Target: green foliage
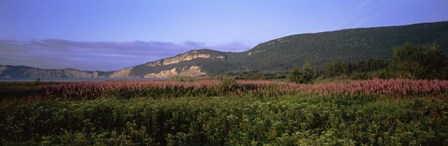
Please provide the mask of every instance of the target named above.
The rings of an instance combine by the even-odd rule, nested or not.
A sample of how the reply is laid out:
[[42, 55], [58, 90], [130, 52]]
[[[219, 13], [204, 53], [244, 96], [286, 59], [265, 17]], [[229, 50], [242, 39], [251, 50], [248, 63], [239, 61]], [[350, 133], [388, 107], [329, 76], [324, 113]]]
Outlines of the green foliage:
[[227, 93], [228, 92], [233, 92], [237, 90], [238, 88], [239, 90], [240, 85], [238, 84], [234, 78], [227, 77], [223, 77], [221, 80], [221, 83], [219, 84], [219, 88], [221, 92]]
[[322, 70], [322, 76], [325, 78], [344, 77], [348, 78], [349, 77], [353, 79], [371, 79], [372, 77], [372, 73], [383, 69], [387, 68], [388, 64], [388, 61], [381, 59], [370, 59], [365, 61], [351, 62], [338, 60], [326, 62]]
[[407, 44], [403, 46], [395, 48], [393, 52], [392, 61], [389, 67], [392, 72], [399, 78], [416, 79], [446, 79], [448, 70], [447, 69], [448, 65], [447, 58], [440, 50], [437, 45], [429, 46], [415, 45]]
[[345, 95], [323, 96], [283, 96], [273, 99], [261, 99], [247, 96], [243, 97], [204, 97], [164, 98], [154, 99], [150, 98], [114, 99], [110, 98], [87, 101], [60, 101], [52, 100], [30, 103], [17, 103], [0, 106], [0, 142], [4, 145], [423, 145], [447, 145], [448, 133], [447, 116], [448, 106], [446, 99], [438, 99], [411, 97], [394, 99], [387, 96], [375, 95]]
[[309, 62], [305, 62], [305, 63], [302, 68], [302, 75], [301, 79], [302, 78], [301, 80], [304, 82], [302, 83], [311, 83], [314, 78], [314, 74], [313, 70], [315, 69], [313, 65], [312, 66]]
[[289, 81], [302, 84], [303, 83], [310, 83], [312, 82], [314, 78], [314, 74], [313, 70], [314, 68], [310, 63], [306, 62], [302, 67], [302, 69], [297, 68], [297, 67], [293, 69], [290, 73], [288, 78], [289, 80]]
[[391, 79], [396, 78], [396, 75], [388, 69], [386, 68], [387, 69], [383, 69], [373, 72], [371, 76], [373, 77], [371, 78], [387, 79]]
[[370, 75], [367, 73], [362, 73], [354, 72], [353, 74], [352, 72], [350, 79], [355, 80], [365, 80], [370, 79]]
[[392, 55], [392, 49], [408, 42], [416, 44], [431, 44], [435, 42], [439, 43], [443, 53], [448, 53], [448, 43], [446, 43], [448, 39], [448, 22], [440, 22], [438, 23], [432, 23], [390, 27], [351, 29], [337, 31], [308, 34], [301, 34], [288, 36], [272, 40], [258, 45], [241, 55], [235, 55], [235, 58], [229, 58], [229, 62], [233, 62], [237, 64], [233, 70], [266, 71], [285, 71], [291, 69], [294, 65], [304, 63], [307, 61], [321, 68], [326, 62], [336, 60], [341, 60], [353, 62], [361, 61], [365, 61], [369, 59], [389, 59]]
[[236, 78], [234, 79], [243, 80], [283, 80], [287, 79], [287, 72], [275, 72], [269, 73], [271, 72], [265, 72], [251, 71], [249, 72], [232, 72], [224, 74], [224, 76], [230, 76]]
[[[399, 78], [410, 79], [448, 79], [448, 57], [444, 55], [437, 45], [428, 46], [418, 45], [413, 45], [409, 44], [394, 49], [392, 58], [391, 60], [375, 59], [370, 59], [363, 61], [349, 61], [335, 60], [326, 62], [321, 70], [318, 70], [312, 66], [309, 62], [306, 62], [302, 68], [295, 67], [289, 72], [288, 79], [289, 81], [297, 83], [310, 83], [315, 78], [319, 77], [324, 79], [333, 78], [340, 78], [356, 80], [363, 80], [376, 78], [385, 79]], [[264, 79], [270, 79], [269, 77]]]
[[[448, 105], [446, 81], [405, 81], [395, 80], [389, 81], [373, 80], [366, 84], [361, 80], [352, 84], [338, 83], [321, 84], [301, 85], [288, 83], [260, 81], [251, 82], [243, 81], [238, 83], [233, 78], [225, 78], [220, 81], [197, 82], [193, 83], [177, 82], [115, 82], [105, 82], [101, 84], [93, 82], [75, 83], [49, 83], [41, 82], [36, 85], [64, 85], [50, 88], [48, 97], [42, 98], [35, 93], [20, 97], [19, 91], [28, 91], [39, 92], [35, 83], [1, 83], [2, 93], [10, 93], [8, 100], [0, 100], [0, 145], [7, 145], [447, 145], [448, 133], [447, 116]], [[294, 90], [299, 88], [318, 91], [318, 95]], [[406, 90], [390, 90], [386, 87], [406, 88]], [[387, 93], [401, 92], [395, 96]], [[368, 90], [352, 92], [361, 88]], [[120, 85], [124, 88], [113, 88]]]
[[302, 74], [301, 70], [297, 67], [296, 67], [292, 69], [292, 72], [291, 70], [288, 76], [289, 81], [292, 82], [298, 83]]

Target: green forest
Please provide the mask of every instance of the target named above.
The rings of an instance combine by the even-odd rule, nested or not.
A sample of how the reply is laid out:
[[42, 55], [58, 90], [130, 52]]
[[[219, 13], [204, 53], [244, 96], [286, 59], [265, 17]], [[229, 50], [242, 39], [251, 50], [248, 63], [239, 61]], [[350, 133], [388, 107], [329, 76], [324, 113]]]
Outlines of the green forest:
[[224, 75], [238, 79], [265, 80], [286, 80], [298, 83], [311, 83], [314, 81], [330, 80], [334, 79], [345, 80], [356, 80], [379, 79], [391, 79], [395, 78], [408, 79], [448, 79], [448, 67], [447, 56], [441, 50], [437, 44], [429, 45], [414, 45], [408, 43], [402, 46], [394, 48], [390, 59], [370, 59], [362, 61], [350, 61], [336, 60], [326, 62], [320, 67], [309, 62], [306, 62], [302, 65], [297, 65], [287, 72], [276, 72], [272, 73], [258, 72], [251, 72], [229, 73]]

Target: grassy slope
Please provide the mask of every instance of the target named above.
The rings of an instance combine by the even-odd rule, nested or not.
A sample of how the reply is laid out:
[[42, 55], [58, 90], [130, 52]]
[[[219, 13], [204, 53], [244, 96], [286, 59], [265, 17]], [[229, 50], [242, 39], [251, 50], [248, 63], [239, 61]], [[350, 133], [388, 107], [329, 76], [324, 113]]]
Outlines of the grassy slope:
[[321, 65], [327, 61], [338, 60], [350, 60], [385, 59], [391, 57], [393, 48], [400, 46], [406, 43], [421, 44], [427, 44], [438, 43], [443, 52], [448, 53], [448, 22], [440, 22], [436, 23], [429, 23], [401, 26], [383, 27], [369, 28], [349, 29], [336, 31], [308, 34], [303, 34], [293, 35], [272, 40], [258, 45], [252, 49], [244, 53], [252, 52], [253, 54], [249, 56], [241, 58], [240, 62], [244, 63], [246, 68], [251, 70], [278, 71], [288, 69], [295, 65], [308, 61], [314, 64]]

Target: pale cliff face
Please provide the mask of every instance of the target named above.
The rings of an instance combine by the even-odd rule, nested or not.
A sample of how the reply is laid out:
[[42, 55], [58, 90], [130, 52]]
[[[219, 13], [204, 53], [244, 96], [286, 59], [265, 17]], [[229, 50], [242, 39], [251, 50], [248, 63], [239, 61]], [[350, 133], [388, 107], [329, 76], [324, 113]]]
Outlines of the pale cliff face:
[[147, 78], [164, 78], [176, 76], [195, 76], [206, 75], [206, 73], [202, 71], [201, 71], [200, 67], [196, 66], [187, 67], [186, 65], [186, 67], [178, 68], [174, 68], [167, 70], [160, 71], [159, 73], [150, 73], [145, 75], [144, 77]]
[[[225, 59], [225, 56], [219, 55], [215, 55], [198, 51], [193, 51], [186, 53], [170, 58], [168, 58], [144, 64], [144, 66], [148, 67], [149, 68], [156, 68], [162, 66], [171, 65], [186, 61], [188, 61], [199, 58], [208, 59]], [[206, 75], [206, 72], [202, 70], [199, 66], [186, 66], [182, 67], [173, 67], [159, 71], [160, 72], [150, 72], [140, 76], [141, 77], [141, 76], [145, 78], [164, 78], [176, 76], [195, 76]], [[122, 78], [131, 77], [131, 70], [132, 72], [133, 68], [126, 68], [114, 72], [107, 77], [114, 78]], [[132, 76], [133, 77], [140, 77], [138, 76]]]
[[132, 69], [134, 68], [131, 67], [129, 68], [121, 69], [114, 72], [107, 77], [112, 78], [125, 78], [129, 77], [130, 74]]
[[222, 59], [225, 57], [223, 56], [213, 56], [209, 54], [184, 54], [178, 57], [168, 59], [164, 59], [162, 65], [166, 65], [178, 63], [183, 61], [187, 61], [192, 60], [198, 58], [206, 58], [204, 59], [217, 58]]
[[189, 61], [197, 58], [212, 59], [223, 59], [226, 57], [219, 55], [213, 56], [213, 55], [205, 53], [200, 53], [196, 51], [192, 51], [191, 53], [186, 53], [175, 57], [169, 58], [146, 64], [148, 66], [160, 66], [174, 64], [185, 61]]
[[189, 68], [183, 68], [181, 72], [179, 72], [179, 76], [195, 76], [206, 75], [206, 73], [201, 70], [200, 67], [196, 66], [192, 66]]
[[[100, 77], [117, 78], [143, 77], [146, 78], [165, 78], [177, 76], [195, 76], [206, 75], [206, 72], [202, 70], [199, 66], [190, 66], [190, 65], [178, 67], [171, 67], [165, 66], [176, 64], [184, 61], [188, 61], [199, 58], [210, 59], [225, 59], [225, 56], [209, 54], [198, 51], [192, 51], [187, 53], [179, 55], [175, 57], [164, 59], [149, 63], [145, 64], [145, 67], [152, 68], [148, 70], [157, 70], [157, 72], [147, 72], [146, 74], [138, 75], [131, 75], [132, 70], [133, 72], [134, 67], [125, 68], [109, 73], [111, 74], [105, 75], [108, 73], [102, 72], [98, 72], [82, 71], [75, 69], [44, 69], [28, 67], [12, 67], [20, 73], [12, 73], [4, 74], [9, 67], [10, 66], [0, 65], [0, 77], [5, 76], [30, 77], [34, 78], [51, 77], [59, 77], [82, 78], [96, 78]], [[165, 68], [161, 70], [156, 67], [161, 67]]]
[[4, 72], [3, 71], [7, 69], [8, 68], [4, 65], [0, 65], [0, 74]]
[[263, 50], [254, 50], [256, 51], [252, 51], [248, 52], [247, 56], [248, 56], [259, 53], [265, 51]]

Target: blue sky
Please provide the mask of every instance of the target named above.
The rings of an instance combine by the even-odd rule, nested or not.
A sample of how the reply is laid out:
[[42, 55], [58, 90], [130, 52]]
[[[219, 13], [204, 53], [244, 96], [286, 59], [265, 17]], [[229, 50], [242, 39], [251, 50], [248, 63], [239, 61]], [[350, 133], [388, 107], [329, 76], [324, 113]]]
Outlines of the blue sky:
[[[119, 49], [114, 47], [98, 49], [97, 45], [89, 46], [76, 45], [62, 46], [58, 49], [37, 46], [41, 49], [51, 50], [44, 54], [25, 57], [15, 56], [10, 49], [22, 49], [35, 50], [36, 46], [30, 45], [23, 46], [17, 45], [13, 47], [9, 44], [0, 45], [0, 51], [8, 52], [9, 59], [0, 59], [0, 64], [27, 65], [48, 68], [61, 68], [70, 67], [84, 69], [112, 70], [170, 56], [200, 47], [205, 47], [225, 51], [244, 51], [259, 43], [287, 35], [335, 30], [350, 28], [401, 25], [426, 22], [448, 21], [448, 0], [341, 0], [337, 1], [319, 0], [126, 0], [0, 0], [0, 40], [7, 40], [22, 41], [22, 43], [33, 44], [32, 41], [53, 42], [48, 40], [57, 40], [84, 43], [105, 43], [116, 44], [145, 42], [150, 43], [160, 43], [173, 44], [168, 46], [154, 48], [150, 45], [143, 47], [130, 47], [126, 45]], [[51, 56], [61, 52], [85, 50], [81, 53], [68, 61], [61, 58], [60, 65], [51, 64]], [[30, 63], [29, 58], [50, 62], [45, 64]], [[132, 53], [141, 51], [146, 53], [134, 53], [127, 58], [116, 54], [126, 54], [130, 48]], [[90, 59], [91, 53], [103, 55], [101, 60]], [[98, 64], [93, 66], [86, 66], [86, 64]], [[9, 46], [9, 51], [6, 51], [5, 46]], [[103, 65], [108, 63], [113, 65]]]

